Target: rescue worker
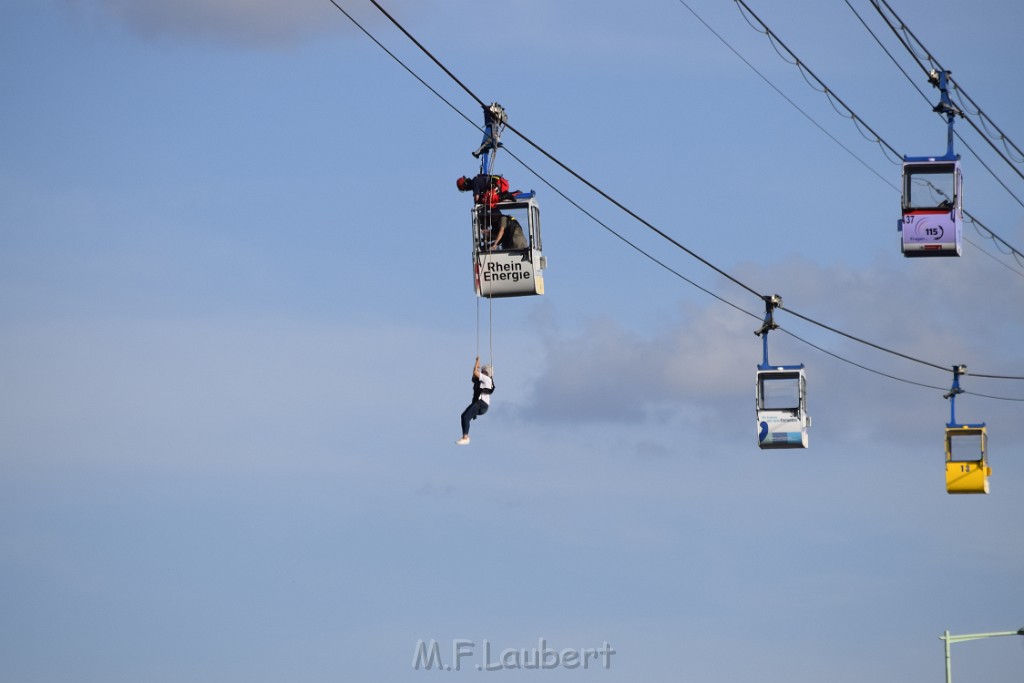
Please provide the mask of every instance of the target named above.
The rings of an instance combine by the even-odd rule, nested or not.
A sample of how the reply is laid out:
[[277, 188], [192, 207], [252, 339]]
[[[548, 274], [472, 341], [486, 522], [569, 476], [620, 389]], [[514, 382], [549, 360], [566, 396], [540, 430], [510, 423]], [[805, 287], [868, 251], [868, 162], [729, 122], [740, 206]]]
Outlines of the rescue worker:
[[509, 191], [509, 182], [501, 176], [493, 175], [479, 174], [471, 179], [464, 176], [458, 178], [456, 182], [458, 190], [463, 192], [472, 191], [475, 204], [492, 208], [500, 201], [506, 201], [514, 198], [514, 194]]

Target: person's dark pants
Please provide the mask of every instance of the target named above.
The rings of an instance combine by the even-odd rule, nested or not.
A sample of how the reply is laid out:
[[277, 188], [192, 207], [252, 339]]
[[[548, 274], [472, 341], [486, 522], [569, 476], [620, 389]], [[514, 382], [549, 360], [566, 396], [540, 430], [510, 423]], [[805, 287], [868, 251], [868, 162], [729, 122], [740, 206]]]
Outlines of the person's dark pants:
[[470, 404], [461, 415], [462, 435], [469, 435], [470, 421], [476, 419], [477, 417], [486, 413], [489, 407], [487, 403], [479, 399]]

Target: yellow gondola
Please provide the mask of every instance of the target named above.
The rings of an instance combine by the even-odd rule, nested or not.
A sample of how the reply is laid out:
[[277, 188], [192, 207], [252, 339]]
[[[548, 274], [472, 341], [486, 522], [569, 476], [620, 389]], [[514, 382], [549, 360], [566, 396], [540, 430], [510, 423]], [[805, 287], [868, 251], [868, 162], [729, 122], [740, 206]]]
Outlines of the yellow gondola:
[[955, 396], [963, 392], [959, 385], [959, 376], [966, 373], [966, 366], [953, 366], [953, 383], [950, 393], [944, 396], [950, 400], [950, 421], [946, 426], [945, 432], [946, 488], [948, 494], [989, 494], [988, 476], [992, 473], [988, 464], [987, 443], [986, 423], [968, 424], [960, 424], [955, 421]]
[[989, 493], [988, 477], [992, 473], [987, 460], [987, 436], [985, 424], [978, 425], [965, 425], [947, 426], [945, 433], [946, 471], [946, 491], [951, 494], [974, 493]]

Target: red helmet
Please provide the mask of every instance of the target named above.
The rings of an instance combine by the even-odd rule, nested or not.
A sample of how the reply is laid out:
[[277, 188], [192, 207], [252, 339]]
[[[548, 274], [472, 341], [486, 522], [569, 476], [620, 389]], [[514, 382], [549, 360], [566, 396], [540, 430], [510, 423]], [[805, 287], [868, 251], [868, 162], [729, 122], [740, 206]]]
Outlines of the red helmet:
[[467, 191], [471, 190], [471, 181], [464, 176], [457, 178], [456, 184], [459, 191]]

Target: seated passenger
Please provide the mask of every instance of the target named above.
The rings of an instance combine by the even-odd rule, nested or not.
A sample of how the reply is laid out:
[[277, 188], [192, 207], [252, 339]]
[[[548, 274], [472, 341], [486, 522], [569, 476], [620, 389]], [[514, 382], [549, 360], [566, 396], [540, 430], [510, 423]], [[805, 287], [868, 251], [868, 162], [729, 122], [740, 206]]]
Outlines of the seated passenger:
[[526, 249], [528, 245], [524, 232], [520, 224], [514, 216], [506, 216], [499, 229], [499, 233], [493, 242], [505, 250], [517, 250]]
[[522, 227], [515, 217], [494, 212], [489, 218], [489, 224], [482, 237], [485, 241], [485, 250], [490, 251], [499, 250], [519, 250], [528, 248], [528, 243]]

